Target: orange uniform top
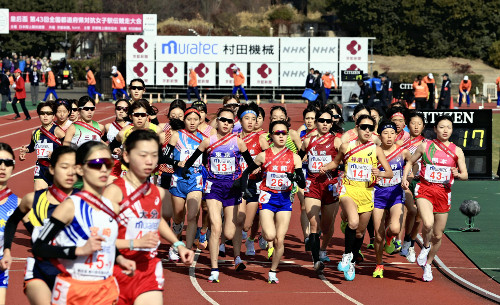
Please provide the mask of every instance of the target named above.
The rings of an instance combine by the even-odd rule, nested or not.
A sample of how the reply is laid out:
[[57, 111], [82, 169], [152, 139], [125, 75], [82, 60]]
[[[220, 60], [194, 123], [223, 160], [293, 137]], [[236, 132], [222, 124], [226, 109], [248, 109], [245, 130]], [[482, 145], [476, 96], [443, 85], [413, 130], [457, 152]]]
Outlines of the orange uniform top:
[[413, 84], [414, 94], [415, 98], [428, 98], [429, 92], [427, 84], [423, 81], [420, 82], [420, 86], [418, 81], [415, 81]]
[[460, 83], [459, 89], [461, 93], [464, 93], [466, 91], [470, 91], [472, 85], [470, 80], [468, 80], [466, 84], [463, 79]]
[[48, 71], [48, 77], [47, 86], [50, 87], [56, 87], [55, 77], [53, 72], [52, 71]]
[[332, 88], [332, 81], [335, 89], [337, 89], [337, 84], [335, 78], [331, 75], [323, 75], [322, 78], [323, 83], [325, 88], [330, 89]]
[[234, 73], [233, 72], [234, 84], [235, 87], [243, 85], [245, 81], [245, 78], [241, 72], [240, 70], [238, 74]]
[[424, 82], [427, 83], [435, 83], [435, 79], [431, 79], [427, 76], [426, 75], [423, 79]]
[[96, 81], [93, 73], [92, 70], [89, 69], [87, 72], [86, 76], [88, 84], [89, 85], [96, 85]]
[[497, 91], [500, 91], [500, 76], [496, 79]]
[[118, 70], [116, 78], [113, 74], [112, 79], [112, 89], [122, 89], [125, 87], [125, 83], [124, 79], [122, 75]]
[[197, 75], [195, 71], [194, 70], [190, 70], [192, 71], [189, 74], [189, 79], [188, 86], [191, 87], [197, 87]]

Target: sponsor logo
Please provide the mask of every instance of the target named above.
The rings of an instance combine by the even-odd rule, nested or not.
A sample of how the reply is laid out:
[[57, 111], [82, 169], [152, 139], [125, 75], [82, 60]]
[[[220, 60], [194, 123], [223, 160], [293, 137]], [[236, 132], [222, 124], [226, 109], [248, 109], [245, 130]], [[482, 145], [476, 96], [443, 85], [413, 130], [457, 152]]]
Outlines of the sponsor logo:
[[210, 70], [206, 66], [204, 63], [201, 63], [194, 69], [197, 74], [200, 78], [202, 78], [206, 76]]
[[163, 69], [163, 72], [169, 77], [173, 77], [178, 71], [177, 67], [175, 67], [172, 63], [168, 63]]
[[348, 67], [350, 68], [347, 68], [347, 71], [360, 70], [359, 66], [358, 68], [356, 64], [352, 64]]
[[133, 46], [137, 51], [138, 53], [142, 53], [148, 48], [148, 44], [141, 38], [139, 38], [133, 45]]
[[264, 63], [257, 69], [258, 74], [264, 79], [268, 77], [272, 72], [272, 70], [268, 65]]
[[148, 69], [142, 62], [140, 62], [133, 68], [133, 72], [139, 77], [142, 77], [147, 73]]
[[303, 46], [305, 47], [283, 47], [283, 49], [282, 53], [304, 53], [304, 55], [307, 51], [306, 52], [307, 47]]
[[282, 77], [283, 77], [298, 78], [296, 77], [305, 78], [306, 76], [306, 71], [287, 70], [286, 70], [282, 71]]
[[[336, 49], [336, 47], [313, 47], [312, 49], [312, 53], [317, 54], [322, 54], [335, 53]], [[353, 54], [355, 54], [354, 52]]]
[[357, 54], [361, 49], [361, 45], [355, 40], [353, 40], [347, 45], [346, 49], [353, 55]]
[[188, 43], [184, 44], [182, 43], [178, 43], [174, 40], [162, 44], [162, 54], [182, 54], [189, 55], [187, 54], [196, 55], [200, 54], [209, 55], [215, 55], [219, 54], [214, 50], [218, 44], [207, 44], [199, 42], [200, 43]]

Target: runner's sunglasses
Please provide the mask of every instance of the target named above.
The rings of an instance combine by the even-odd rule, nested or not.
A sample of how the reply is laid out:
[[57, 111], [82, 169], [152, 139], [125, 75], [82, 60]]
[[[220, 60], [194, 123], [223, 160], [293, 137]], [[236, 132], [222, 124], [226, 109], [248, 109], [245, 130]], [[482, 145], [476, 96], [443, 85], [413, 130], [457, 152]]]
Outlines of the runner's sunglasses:
[[54, 113], [50, 111], [41, 111], [37, 114], [40, 116], [45, 115], [50, 116], [54, 115]]
[[118, 106], [117, 107], [116, 105], [115, 110], [119, 111], [124, 110], [122, 111], [126, 112], [128, 111], [128, 107]]
[[319, 123], [324, 123], [331, 124], [333, 123], [332, 119], [318, 118], [317, 121]]
[[365, 130], [367, 129], [372, 132], [375, 130], [375, 126], [370, 124], [360, 124], [359, 127], [361, 130]]
[[6, 167], [11, 167], [15, 165], [15, 160], [11, 159], [0, 159], [0, 165], [5, 164]]
[[88, 167], [92, 169], [98, 170], [102, 169], [103, 164], [108, 170], [112, 168], [114, 165], [114, 161], [110, 158], [100, 158], [98, 159], [94, 159], [85, 161], [84, 164], [87, 164]]
[[87, 111], [95, 111], [96, 106], [95, 108], [95, 106], [92, 106], [88, 107], [79, 107], [80, 110]]
[[277, 130], [272, 133], [272, 134], [277, 136], [282, 135], [286, 136], [287, 134], [288, 136], [288, 131], [284, 130]]
[[133, 114], [132, 112], [132, 116], [137, 117], [146, 117], [148, 114], [144, 112], [134, 112]]
[[228, 122], [226, 123], [233, 124], [234, 122], [234, 120], [232, 119], [227, 118], [223, 117], [219, 117], [217, 118], [220, 122], [224, 123]]
[[130, 90], [141, 90], [141, 91], [145, 89], [143, 86], [130, 86], [130, 88], [129, 86]]

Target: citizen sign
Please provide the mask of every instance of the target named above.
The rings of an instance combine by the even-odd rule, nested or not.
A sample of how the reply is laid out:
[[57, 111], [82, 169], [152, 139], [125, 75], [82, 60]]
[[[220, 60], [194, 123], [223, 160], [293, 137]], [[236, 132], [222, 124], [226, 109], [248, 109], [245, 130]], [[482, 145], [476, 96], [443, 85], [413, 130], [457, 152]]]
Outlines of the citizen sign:
[[399, 87], [400, 87], [401, 90], [412, 90], [413, 88], [413, 84], [409, 83], [401, 83]]
[[449, 112], [445, 111], [441, 112], [438, 111], [434, 112], [423, 112], [424, 115], [426, 119], [426, 122], [432, 124], [435, 122], [435, 118], [436, 118], [442, 115], [447, 115], [452, 117], [453, 119], [453, 123], [456, 124], [470, 124], [474, 123], [474, 112], [458, 111]]

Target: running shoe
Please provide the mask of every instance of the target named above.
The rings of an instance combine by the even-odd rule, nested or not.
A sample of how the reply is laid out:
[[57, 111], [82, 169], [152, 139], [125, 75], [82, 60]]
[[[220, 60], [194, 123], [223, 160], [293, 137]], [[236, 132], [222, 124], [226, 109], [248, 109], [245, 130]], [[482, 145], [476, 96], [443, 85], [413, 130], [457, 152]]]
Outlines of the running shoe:
[[194, 242], [193, 242], [197, 247], [199, 243], [200, 229], [202, 228], [198, 227], [196, 232]]
[[181, 237], [184, 223], [182, 222], [179, 224], [173, 223], [172, 228], [174, 233], [179, 240], [181, 240]]
[[235, 270], [237, 271], [241, 271], [245, 269], [246, 269], [246, 267], [242, 260], [241, 260], [240, 256], [237, 256], [235, 259]]
[[401, 242], [401, 240], [397, 239], [394, 241], [395, 249], [393, 252], [393, 253], [397, 253], [401, 251], [402, 247]]
[[173, 248], [175, 247], [170, 247], [169, 252], [169, 258], [171, 261], [178, 262], [180, 258], [177, 251]]
[[343, 272], [347, 271], [349, 267], [349, 265], [353, 257], [353, 254], [351, 253], [344, 254], [342, 255], [342, 259], [339, 263], [337, 267], [338, 271], [342, 271]]
[[400, 253], [401, 256], [405, 256], [406, 257], [408, 255], [409, 249], [411, 246], [411, 242], [409, 241], [404, 241]]
[[384, 266], [382, 265], [377, 265], [375, 271], [373, 273], [373, 278], [378, 278], [376, 277], [383, 278], [383, 276]]
[[432, 269], [430, 264], [426, 264], [423, 268], [424, 268], [423, 278], [422, 276], [423, 281], [428, 282], [432, 281], [433, 280]]
[[363, 262], [364, 260], [364, 256], [362, 252], [361, 251], [360, 249], [357, 256], [356, 254], [355, 260], [357, 264], [359, 264]]
[[416, 259], [416, 253], [414, 249], [414, 247], [410, 247], [408, 250], [408, 255], [406, 257], [407, 261], [411, 263], [415, 263]]
[[243, 231], [242, 232], [242, 241], [246, 241], [248, 236], [247, 232]]
[[304, 241], [305, 247], [305, 251], [311, 251], [311, 247], [309, 241], [309, 237], [306, 237]]
[[219, 247], [219, 255], [220, 257], [224, 257], [226, 256], [225, 249], [225, 244], [221, 244]]
[[278, 278], [276, 276], [276, 272], [270, 271], [269, 270], [268, 277], [268, 283], [273, 284], [278, 284], [279, 282]]
[[258, 240], [259, 245], [260, 249], [264, 250], [267, 249], [268, 243], [261, 235]]
[[208, 277], [208, 282], [213, 283], [219, 283], [219, 271], [211, 271], [211, 274], [209, 278]]
[[248, 256], [254, 256], [255, 254], [254, 240], [247, 239], [245, 243], [246, 249], [245, 255], [246, 254]]
[[320, 260], [314, 263], [314, 270], [315, 270], [317, 274], [322, 274], [325, 267], [324, 263]]
[[427, 257], [429, 252], [431, 248], [430, 244], [428, 248], [423, 247], [420, 253], [417, 258], [417, 264], [422, 267], [424, 267], [427, 263]]
[[197, 244], [198, 249], [203, 250], [207, 248], [208, 243], [207, 239], [207, 235], [208, 231], [204, 233], [201, 233], [201, 227], [200, 229], [200, 233], [199, 237], [198, 246]]
[[268, 251], [267, 256], [268, 254], [268, 260], [271, 260], [272, 258], [272, 256], [274, 252], [274, 247], [270, 247], [269, 249], [268, 247], [267, 253]]
[[347, 281], [353, 281], [355, 277], [355, 263], [351, 262], [350, 262], [348, 266], [348, 270], [346, 271], [344, 271], [344, 276]]
[[327, 251], [325, 250], [320, 250], [319, 253], [319, 259], [323, 262], [330, 262], [330, 258], [327, 255]]
[[343, 220], [341, 220], [340, 227], [342, 233], [345, 234], [345, 231], [347, 224], [348, 226], [348, 222]]
[[370, 242], [367, 246], [367, 249], [374, 249], [374, 238], [370, 238]]
[[396, 246], [394, 242], [396, 242], [395, 241], [394, 237], [393, 239], [389, 241], [389, 243], [386, 242], [384, 246], [384, 249], [387, 254], [392, 254], [395, 250]]

